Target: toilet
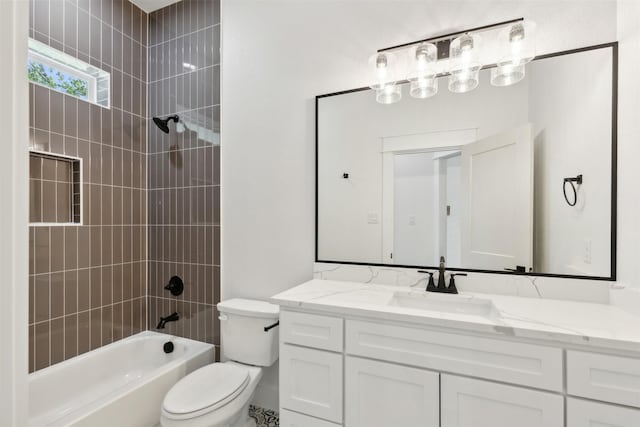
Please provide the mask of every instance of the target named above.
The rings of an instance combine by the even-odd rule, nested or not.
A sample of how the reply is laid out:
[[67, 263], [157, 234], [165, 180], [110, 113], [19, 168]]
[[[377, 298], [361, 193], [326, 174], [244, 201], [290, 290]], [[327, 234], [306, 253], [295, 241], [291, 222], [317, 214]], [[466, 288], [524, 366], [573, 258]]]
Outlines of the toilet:
[[272, 326], [278, 322], [279, 307], [265, 302], [245, 299], [231, 299], [217, 304], [219, 314], [223, 356], [229, 361], [210, 364], [195, 371], [181, 379], [169, 390], [164, 399], [161, 412], [161, 426], [166, 427], [256, 427], [255, 421], [248, 416], [248, 409], [258, 383], [262, 376], [262, 369], [274, 364], [278, 358], [279, 327]]

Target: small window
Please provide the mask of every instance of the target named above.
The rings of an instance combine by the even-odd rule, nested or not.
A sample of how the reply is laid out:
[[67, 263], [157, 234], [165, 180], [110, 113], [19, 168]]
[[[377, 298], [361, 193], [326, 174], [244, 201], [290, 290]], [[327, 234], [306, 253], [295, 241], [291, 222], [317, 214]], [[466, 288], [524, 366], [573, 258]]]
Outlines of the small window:
[[29, 39], [28, 71], [29, 81], [49, 88], [107, 108], [110, 108], [110, 74], [98, 68], [84, 62], [74, 57], [33, 39]]

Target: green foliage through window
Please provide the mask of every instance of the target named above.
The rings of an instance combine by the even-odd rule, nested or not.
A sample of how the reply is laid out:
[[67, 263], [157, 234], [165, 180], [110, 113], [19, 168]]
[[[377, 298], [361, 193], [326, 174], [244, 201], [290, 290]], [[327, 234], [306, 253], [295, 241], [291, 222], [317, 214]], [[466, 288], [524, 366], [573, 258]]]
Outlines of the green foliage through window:
[[41, 84], [55, 90], [86, 100], [88, 96], [88, 82], [76, 77], [55, 69], [39, 62], [30, 59], [28, 63], [28, 74], [31, 81]]

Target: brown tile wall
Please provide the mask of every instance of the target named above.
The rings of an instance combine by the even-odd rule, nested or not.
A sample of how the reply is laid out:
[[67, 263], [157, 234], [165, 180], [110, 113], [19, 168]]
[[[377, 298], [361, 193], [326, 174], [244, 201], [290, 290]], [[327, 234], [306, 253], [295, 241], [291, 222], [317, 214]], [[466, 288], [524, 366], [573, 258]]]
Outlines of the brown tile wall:
[[148, 16], [127, 0], [31, 0], [30, 36], [111, 73], [111, 109], [106, 109], [34, 84], [30, 84], [30, 146], [40, 150], [83, 158], [84, 225], [79, 226], [31, 227], [30, 232], [30, 371], [37, 370], [146, 329], [146, 188], [147, 112], [146, 108]]
[[[161, 317], [176, 311], [181, 315], [180, 321], [167, 324], [167, 332], [219, 345], [219, 329], [215, 306], [220, 296], [220, 162], [219, 157], [220, 77], [220, 0], [184, 0], [150, 14], [149, 27], [149, 117], [178, 114], [184, 122], [185, 132], [177, 133], [175, 123], [170, 123], [170, 134], [163, 134], [150, 120], [149, 131], [148, 181], [149, 225], [148, 304], [149, 326], [152, 330]], [[182, 277], [185, 283], [185, 293], [175, 298], [163, 288], [174, 274]]]

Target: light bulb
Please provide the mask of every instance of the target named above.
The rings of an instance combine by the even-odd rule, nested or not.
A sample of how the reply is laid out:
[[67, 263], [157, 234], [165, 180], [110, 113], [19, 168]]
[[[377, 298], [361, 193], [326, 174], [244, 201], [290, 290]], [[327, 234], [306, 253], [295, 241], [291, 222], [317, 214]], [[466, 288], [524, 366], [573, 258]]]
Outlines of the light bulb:
[[437, 60], [437, 46], [431, 43], [422, 43], [410, 49], [408, 58], [412, 68], [407, 79], [410, 81], [410, 95], [415, 98], [427, 98], [436, 94], [438, 87], [436, 76], [435, 64]]
[[481, 38], [477, 35], [465, 34], [453, 40], [450, 47], [450, 74], [448, 87], [451, 92], [458, 93], [463, 93], [468, 92], [476, 88], [479, 83], [479, 71], [482, 66], [479, 54]]
[[371, 82], [370, 87], [376, 90], [383, 89], [388, 84], [392, 84], [396, 82], [398, 65], [396, 56], [391, 52], [380, 52], [373, 55], [369, 58], [369, 81]]
[[520, 21], [502, 30], [498, 35], [498, 39], [502, 53], [497, 65], [511, 65], [516, 66], [523, 65], [531, 61], [535, 57], [536, 53], [535, 37], [536, 25], [533, 21]]

